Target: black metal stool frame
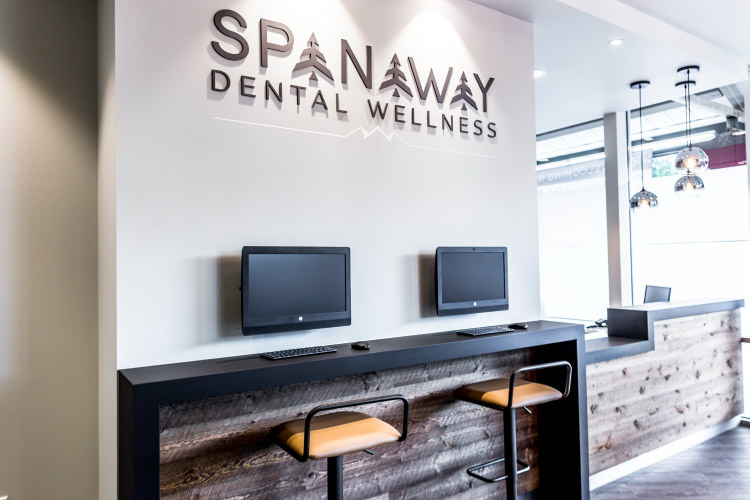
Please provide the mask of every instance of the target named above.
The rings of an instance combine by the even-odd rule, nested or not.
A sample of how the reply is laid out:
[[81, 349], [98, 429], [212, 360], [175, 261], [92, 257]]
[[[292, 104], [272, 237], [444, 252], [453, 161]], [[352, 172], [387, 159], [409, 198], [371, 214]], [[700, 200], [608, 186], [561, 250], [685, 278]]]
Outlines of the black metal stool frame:
[[[562, 367], [566, 367], [566, 382], [561, 399], [567, 398], [570, 392], [572, 376], [572, 365], [566, 361], [559, 361], [522, 367], [515, 370], [511, 375], [508, 390], [508, 396], [507, 407], [461, 398], [457, 398], [468, 402], [503, 412], [504, 453], [505, 457], [471, 467], [467, 471], [468, 475], [489, 483], [495, 483], [506, 479], [506, 494], [507, 500], [517, 500], [517, 476], [530, 470], [530, 465], [517, 460], [515, 408], [513, 408], [513, 395], [516, 378], [520, 373]], [[489, 478], [479, 475], [476, 471], [505, 461], [505, 475], [494, 478]]]
[[[369, 398], [321, 405], [311, 410], [307, 415], [305, 420], [303, 456], [299, 457], [292, 453], [292, 456], [302, 463], [309, 459], [310, 437], [311, 428], [313, 417], [320, 412], [324, 411], [333, 410], [389, 401], [401, 401], [403, 405], [403, 416], [401, 436], [398, 441], [405, 441], [408, 431], [409, 401], [402, 395], [389, 395], [381, 397]], [[328, 500], [343, 500], [343, 456], [337, 456], [327, 458], [328, 492]]]

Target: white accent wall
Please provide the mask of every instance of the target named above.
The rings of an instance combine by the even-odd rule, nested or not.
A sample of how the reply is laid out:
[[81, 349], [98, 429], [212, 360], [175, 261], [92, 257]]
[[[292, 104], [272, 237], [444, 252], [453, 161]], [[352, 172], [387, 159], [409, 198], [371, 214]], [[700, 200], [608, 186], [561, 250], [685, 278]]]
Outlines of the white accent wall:
[[[409, 335], [540, 318], [536, 186], [532, 25], [464, 0], [295, 1], [215, 0], [187, 3], [171, 0], [102, 1], [104, 36], [109, 42], [102, 55], [102, 67], [114, 68], [114, 77], [102, 81], [103, 155], [100, 159], [102, 204], [101, 289], [102, 400], [102, 440], [115, 440], [108, 425], [114, 412], [114, 369], [232, 356], [279, 349]], [[242, 337], [240, 321], [240, 252], [243, 245], [344, 246], [351, 247], [352, 326]], [[437, 246], [508, 246], [510, 310], [501, 312], [438, 319], [434, 310], [434, 253]], [[245, 17], [249, 56], [239, 63], [220, 58], [209, 45], [215, 40], [234, 53], [239, 45], [217, 33], [212, 16], [220, 9], [233, 9]], [[286, 24], [293, 31], [296, 43], [289, 54], [271, 53], [267, 70], [259, 67], [259, 22], [261, 17]], [[377, 91], [396, 52], [414, 97], [397, 101], [406, 106], [406, 124], [394, 124], [392, 91]], [[306, 74], [291, 74], [313, 31], [335, 82], [320, 78], [312, 88]], [[366, 44], [373, 47], [373, 90], [366, 89], [350, 63], [348, 85], [341, 85], [340, 39], [345, 38], [363, 64]], [[454, 68], [444, 104], [439, 106], [432, 92], [424, 103], [418, 99], [407, 57], [415, 59], [423, 84], [431, 67], [441, 84], [449, 66]], [[448, 104], [464, 71], [479, 111]], [[441, 112], [455, 117], [454, 133], [427, 130], [424, 123], [427, 109], [438, 124]], [[210, 91], [210, 70], [224, 70], [233, 80], [226, 94]], [[390, 104], [386, 120], [373, 120], [367, 111], [367, 98]], [[114, 473], [111, 451], [102, 449], [102, 496]], [[482, 112], [482, 95], [473, 74], [496, 79], [488, 94], [488, 113]], [[283, 103], [264, 100], [264, 80], [283, 85]], [[239, 75], [255, 77], [255, 100], [238, 95]], [[496, 123], [497, 137], [473, 136], [473, 120]], [[310, 109], [316, 90], [322, 90], [329, 111]], [[299, 108], [288, 84], [307, 86]], [[469, 117], [469, 134], [458, 132], [461, 115]], [[336, 113], [335, 93], [347, 114]], [[421, 126], [410, 125], [412, 107]], [[274, 32], [272, 41], [282, 44], [284, 37]]]
[[[116, 3], [116, 188], [117, 366], [121, 368], [244, 354], [274, 349], [408, 335], [508, 321], [535, 319], [539, 316], [531, 25], [465, 1], [304, 2], [210, 1], [190, 5], [161, 0]], [[352, 326], [325, 330], [243, 337], [240, 330], [239, 257], [242, 245], [349, 246], [352, 258]], [[438, 319], [422, 291], [432, 291], [430, 261], [437, 246], [508, 246], [510, 311], [500, 313]], [[377, 92], [393, 54], [397, 53], [415, 98], [399, 100], [423, 123], [428, 108], [439, 121], [439, 112], [455, 115], [454, 135], [393, 123], [392, 112], [381, 125], [367, 114], [367, 98], [388, 102], [392, 91]], [[468, 109], [466, 117], [497, 122], [497, 138], [457, 133], [460, 107], [448, 105], [464, 70], [481, 109], [481, 94], [472, 73], [496, 79], [488, 94], [488, 113]], [[329, 107], [328, 113], [310, 109], [315, 94], [306, 74], [292, 77], [292, 70], [313, 31], [336, 81], [318, 80]], [[250, 45], [249, 57], [239, 63], [221, 59], [209, 45], [216, 39], [231, 52], [237, 49], [213, 28], [213, 14], [223, 7], [240, 12], [249, 26], [241, 31]], [[267, 71], [259, 68], [259, 21], [262, 17], [286, 24], [295, 33], [295, 46], [287, 56], [271, 55]], [[348, 89], [340, 84], [340, 38], [345, 38], [362, 60], [365, 44], [373, 47], [373, 91], [366, 90], [350, 64]], [[433, 67], [439, 82], [454, 67], [446, 101], [440, 109], [432, 93], [423, 105], [418, 101], [407, 59], [413, 57], [424, 78]], [[209, 90], [210, 70], [220, 69], [231, 76], [234, 85], [224, 94]], [[264, 100], [263, 80], [283, 83], [284, 101]], [[239, 75], [256, 76], [255, 100], [239, 96]], [[298, 108], [288, 83], [309, 87]], [[335, 110], [335, 93], [348, 113], [343, 119]], [[383, 131], [364, 137], [379, 124]], [[276, 43], [284, 42], [282, 35], [271, 35]]]

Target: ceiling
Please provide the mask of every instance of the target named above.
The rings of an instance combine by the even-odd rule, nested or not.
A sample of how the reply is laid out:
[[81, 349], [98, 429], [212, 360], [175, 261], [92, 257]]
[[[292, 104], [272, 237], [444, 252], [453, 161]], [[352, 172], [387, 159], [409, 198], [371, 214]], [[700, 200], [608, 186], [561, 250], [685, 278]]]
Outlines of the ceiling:
[[712, 0], [708, 2], [704, 0], [619, 0], [623, 3], [680, 29], [691, 33], [730, 52], [743, 56], [746, 60], [750, 60], [750, 37], [747, 30], [750, 19], [750, 0]]
[[[629, 88], [629, 82], [648, 78], [653, 84], [643, 91], [644, 106], [679, 98], [682, 92], [673, 85], [681, 78], [675, 73], [678, 67], [697, 63], [701, 68], [694, 91], [699, 92], [746, 80], [750, 49], [750, 39], [739, 27], [749, 19], [750, 7], [749, 0], [713, 0], [709, 10], [703, 0], [471, 0], [488, 7], [532, 23], [534, 28], [534, 67], [546, 71], [546, 75], [535, 80], [537, 133], [542, 133], [597, 119], [607, 113], [637, 107], [637, 93]], [[609, 46], [608, 41], [616, 38], [623, 39], [623, 44], [617, 47]], [[675, 10], [681, 5], [686, 12]]]

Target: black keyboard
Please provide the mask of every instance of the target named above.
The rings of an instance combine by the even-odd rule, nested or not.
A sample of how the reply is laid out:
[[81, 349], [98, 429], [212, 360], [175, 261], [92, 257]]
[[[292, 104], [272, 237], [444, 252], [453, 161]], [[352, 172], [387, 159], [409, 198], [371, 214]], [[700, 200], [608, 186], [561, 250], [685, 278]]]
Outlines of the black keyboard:
[[310, 347], [269, 352], [261, 353], [260, 356], [272, 360], [274, 360], [304, 356], [336, 352], [336, 349], [328, 346], [314, 346]]
[[483, 327], [467, 329], [458, 330], [457, 334], [461, 335], [472, 336], [479, 336], [495, 334], [502, 333], [511, 333], [515, 331], [509, 328], [498, 326], [489, 326], [487, 327]]

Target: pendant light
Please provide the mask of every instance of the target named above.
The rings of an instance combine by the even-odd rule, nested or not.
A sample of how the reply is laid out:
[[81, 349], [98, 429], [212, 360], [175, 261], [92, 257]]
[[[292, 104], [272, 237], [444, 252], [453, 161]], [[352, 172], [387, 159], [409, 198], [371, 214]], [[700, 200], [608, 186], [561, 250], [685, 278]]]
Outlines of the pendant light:
[[691, 72], [699, 72], [701, 67], [693, 65], [683, 67], [678, 70], [678, 74], [686, 74], [686, 79], [677, 83], [676, 87], [682, 86], [684, 88], [686, 135], [687, 147], [679, 151], [675, 159], [675, 168], [686, 172], [676, 183], [674, 187], [675, 192], [694, 195], [699, 194], [704, 190], [705, 186], [703, 181], [695, 172], [707, 170], [709, 160], [707, 154], [700, 148], [692, 145], [691, 110], [690, 86], [695, 85], [695, 81], [690, 79]]
[[642, 80], [630, 84], [630, 89], [638, 89], [639, 103], [639, 127], [640, 133], [641, 179], [642, 189], [631, 197], [630, 202], [630, 206], [634, 213], [641, 214], [654, 208], [658, 207], [658, 197], [653, 193], [645, 190], [644, 171], [643, 136], [642, 109], [642, 89], [650, 85], [650, 81]]

